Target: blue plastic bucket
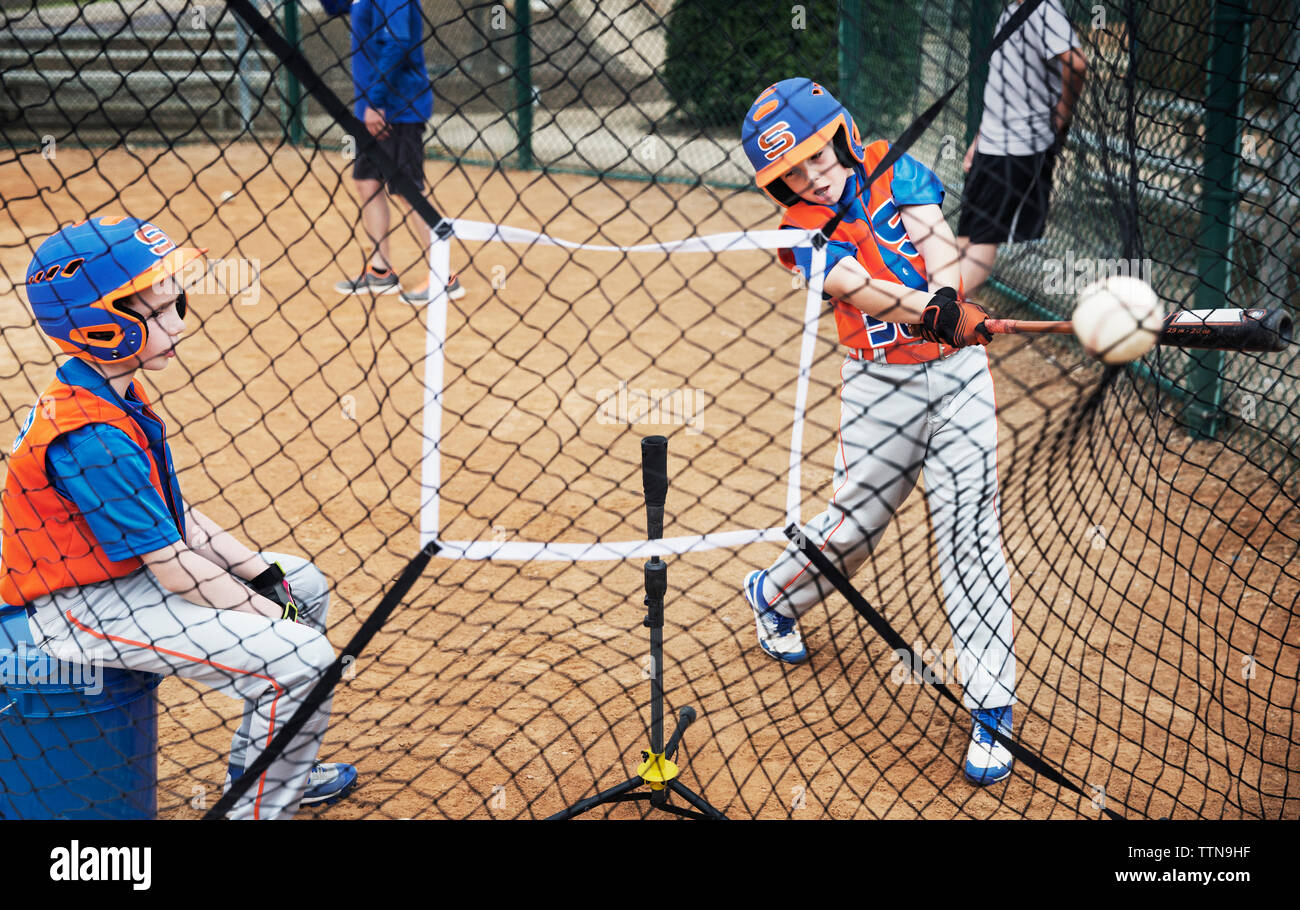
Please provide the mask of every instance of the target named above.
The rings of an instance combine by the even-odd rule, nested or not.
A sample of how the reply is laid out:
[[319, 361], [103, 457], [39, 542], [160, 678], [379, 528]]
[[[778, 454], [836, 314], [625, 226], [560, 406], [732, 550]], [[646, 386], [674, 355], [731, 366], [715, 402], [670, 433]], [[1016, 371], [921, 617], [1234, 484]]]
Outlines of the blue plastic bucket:
[[159, 675], [57, 661], [34, 646], [25, 609], [0, 605], [0, 817], [10, 819], [151, 819], [157, 814], [157, 732], [156, 689], [162, 679]]

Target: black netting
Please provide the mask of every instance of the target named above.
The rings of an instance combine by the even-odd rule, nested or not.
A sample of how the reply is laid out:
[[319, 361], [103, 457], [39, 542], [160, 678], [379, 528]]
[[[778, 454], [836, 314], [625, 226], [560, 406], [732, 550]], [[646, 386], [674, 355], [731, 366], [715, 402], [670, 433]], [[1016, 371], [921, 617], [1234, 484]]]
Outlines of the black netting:
[[[301, 706], [302, 730], [256, 768], [290, 806], [232, 795], [236, 814], [291, 812], [301, 790], [326, 818], [544, 818], [629, 779], [650, 793], [680, 708], [699, 714], [671, 757], [685, 786], [730, 818], [1269, 817], [1300, 815], [1297, 703], [1297, 365], [1287, 326], [1297, 282], [1297, 27], [1293, 0], [1032, 1], [1025, 26], [1004, 32], [1019, 4], [961, 0], [764, 3], [520, 0], [516, 3], [346, 3], [107, 0], [90, 4], [0, 3], [0, 311], [5, 462], [5, 634], [0, 640], [0, 815], [203, 817]], [[859, 183], [901, 136], [908, 152], [823, 248], [808, 231], [775, 232], [783, 211], [755, 185], [740, 126], [767, 85], [802, 75], [844, 104], [865, 140]], [[161, 338], [174, 294], [144, 280], [120, 307], [90, 305], [138, 274], [131, 245], [206, 247], [203, 265], [180, 270], [189, 312], [173, 358], [135, 371], [167, 434], [179, 499], [119, 368], [137, 357], [68, 358], [69, 345], [128, 345], [35, 319], [74, 306], [75, 255], [110, 248], [81, 309]], [[1026, 324], [1069, 320], [1082, 293], [1115, 276], [1149, 283], [1170, 321], [1162, 342], [1130, 362], [1105, 366], [1068, 333]], [[1002, 319], [987, 346], [919, 342], [921, 311], [945, 282]], [[647, 541], [641, 440], [666, 436], [668, 488], [662, 541]], [[298, 625], [251, 616], [281, 589], [253, 576], [278, 558], [303, 615]], [[355, 108], [354, 30], [387, 106], [382, 125]], [[661, 647], [645, 589], [654, 553], [666, 564]], [[861, 597], [855, 605], [803, 549], [833, 558]], [[820, 179], [797, 153], [778, 177], [794, 192]], [[965, 342], [952, 308], [936, 296], [937, 338]], [[79, 251], [56, 255], [41, 244], [83, 222]], [[628, 801], [591, 814], [633, 818], [655, 809]], [[770, 161], [784, 154], [782, 130], [763, 120]], [[968, 270], [981, 247], [997, 254], [986, 274]], [[903, 261], [926, 270], [908, 291]]]

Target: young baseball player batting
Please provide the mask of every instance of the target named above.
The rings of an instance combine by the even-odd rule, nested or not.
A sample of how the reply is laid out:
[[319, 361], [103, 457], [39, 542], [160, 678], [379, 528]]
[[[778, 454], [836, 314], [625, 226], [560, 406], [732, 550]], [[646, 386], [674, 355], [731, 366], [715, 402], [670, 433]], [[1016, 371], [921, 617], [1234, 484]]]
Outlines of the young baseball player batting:
[[[832, 302], [839, 338], [847, 350], [833, 492], [827, 509], [802, 530], [849, 578], [860, 568], [922, 473], [934, 531], [942, 589], [963, 676], [964, 703], [973, 713], [973, 733], [963, 770], [970, 781], [983, 786], [1008, 777], [1012, 764], [1011, 754], [989, 734], [994, 727], [1011, 734], [1015, 679], [1009, 575], [1001, 548], [996, 453], [997, 431], [993, 386], [984, 344], [991, 340], [982, 308], [963, 300], [954, 239], [942, 216], [943, 187], [933, 172], [905, 154], [868, 188], [866, 178], [888, 152], [888, 142], [862, 143], [851, 115], [825, 88], [803, 77], [775, 83], [761, 93], [745, 116], [741, 138], [759, 184], [785, 211], [781, 227], [821, 229], [847, 204], [847, 212], [827, 243], [823, 291]], [[744, 594], [754, 613], [760, 647], [776, 659], [795, 664], [808, 658], [796, 619], [832, 590], [793, 543], [765, 570], [752, 572], [744, 581]], [[810, 249], [781, 250], [781, 263], [808, 276], [813, 261]]]
[[[205, 250], [178, 247], [156, 226], [136, 218], [98, 217], [60, 230], [40, 245], [27, 271], [26, 292], [39, 325], [69, 356], [28, 415], [12, 448], [2, 499], [0, 601], [26, 606], [34, 642], [57, 659], [190, 678], [246, 702], [243, 720], [232, 744], [229, 776], [240, 776], [289, 719], [336, 655], [324, 633], [329, 594], [325, 579], [311, 563], [295, 556], [253, 552], [183, 498], [168, 444], [168, 430], [136, 374], [164, 370], [175, 360], [185, 324], [188, 300], [175, 275]], [[358, 776], [351, 765], [314, 763], [329, 716], [328, 699], [232, 810], [231, 818], [290, 818], [300, 805], [331, 803], [346, 795]]]

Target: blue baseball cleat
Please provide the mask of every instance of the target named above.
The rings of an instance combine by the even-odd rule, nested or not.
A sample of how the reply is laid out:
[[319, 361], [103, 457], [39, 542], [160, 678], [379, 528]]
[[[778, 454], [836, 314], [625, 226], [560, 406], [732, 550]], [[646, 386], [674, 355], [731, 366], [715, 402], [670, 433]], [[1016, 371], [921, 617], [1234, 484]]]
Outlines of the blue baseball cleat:
[[[358, 775], [357, 769], [352, 765], [343, 763], [318, 763], [314, 764], [310, 772], [308, 786], [300, 802], [300, 806], [319, 805], [332, 805], [346, 797], [355, 786]], [[228, 768], [222, 791], [228, 791], [233, 780], [243, 775], [243, 767], [231, 764]]]
[[300, 806], [319, 805], [331, 805], [345, 798], [356, 784], [358, 773], [354, 766], [344, 763], [316, 763], [310, 772], [309, 785], [301, 801]]
[[762, 594], [762, 587], [766, 572], [755, 570], [747, 576], [744, 583], [744, 594], [754, 614], [759, 645], [767, 654], [785, 663], [798, 663], [807, 659], [807, 653], [796, 620], [779, 614], [767, 604]]
[[991, 730], [996, 729], [1009, 739], [1012, 733], [1012, 706], [986, 709], [973, 711], [973, 730], [964, 768], [965, 777], [974, 785], [983, 786], [999, 782], [1010, 775], [1014, 758], [1006, 747], [994, 739]]

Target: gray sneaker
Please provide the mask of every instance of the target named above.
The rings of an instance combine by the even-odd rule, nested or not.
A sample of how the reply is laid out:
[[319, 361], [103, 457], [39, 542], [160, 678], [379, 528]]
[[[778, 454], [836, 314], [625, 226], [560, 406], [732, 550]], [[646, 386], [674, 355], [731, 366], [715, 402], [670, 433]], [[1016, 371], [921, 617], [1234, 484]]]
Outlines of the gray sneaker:
[[[428, 282], [416, 290], [401, 292], [401, 298], [403, 302], [414, 305], [427, 304], [430, 298]], [[448, 299], [455, 300], [464, 297], [466, 293], [459, 281], [457, 275], [453, 274], [446, 288]]]
[[346, 294], [362, 294], [368, 291], [373, 294], [389, 294], [398, 292], [400, 288], [399, 280], [393, 271], [389, 270], [382, 274], [378, 273], [373, 266], [368, 266], [359, 278], [342, 280], [335, 285], [336, 292]]

